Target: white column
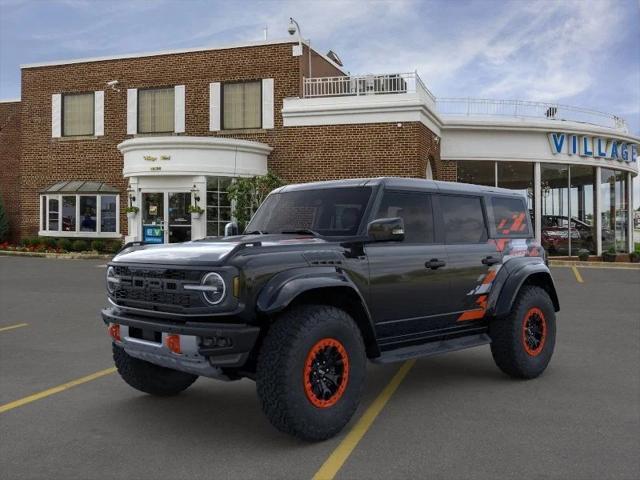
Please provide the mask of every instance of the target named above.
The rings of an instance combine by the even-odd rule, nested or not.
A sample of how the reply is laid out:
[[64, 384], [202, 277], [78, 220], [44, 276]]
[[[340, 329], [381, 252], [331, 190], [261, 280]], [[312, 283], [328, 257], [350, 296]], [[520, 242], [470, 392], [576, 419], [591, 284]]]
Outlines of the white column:
[[601, 210], [602, 204], [600, 195], [601, 185], [601, 167], [596, 167], [596, 176], [594, 189], [595, 213], [595, 220], [596, 242], [597, 252], [596, 252], [598, 256], [602, 255], [602, 233]]
[[206, 181], [206, 176], [193, 176], [193, 183], [197, 191], [196, 195], [200, 197], [199, 206], [205, 210], [205, 212], [201, 215], [199, 219], [195, 220], [192, 217], [191, 232], [191, 239], [194, 240], [206, 237], [206, 201], [207, 196], [206, 189], [207, 184]]
[[541, 173], [541, 169], [540, 162], [534, 162], [534, 207], [535, 223], [534, 227], [536, 240], [541, 243], [541, 233], [542, 201]]
[[62, 94], [52, 94], [52, 137], [57, 138], [61, 137], [62, 131], [62, 120], [61, 116], [62, 112]]
[[104, 91], [94, 91], [94, 136], [104, 136]]
[[[135, 200], [130, 205], [139, 207], [139, 211], [135, 217], [130, 220], [128, 218], [128, 232], [125, 238], [125, 243], [143, 240], [141, 235], [142, 229], [141, 225], [143, 213], [142, 208], [142, 203], [141, 192], [139, 192], [139, 185], [137, 177], [131, 177], [129, 180], [129, 187], [134, 193]], [[129, 202], [128, 197], [129, 193], [127, 191], [127, 206]]]
[[634, 241], [633, 237], [634, 233], [633, 224], [634, 220], [633, 207], [633, 178], [630, 173], [626, 173], [627, 195], [627, 202], [628, 208], [627, 207], [628, 226], [628, 252], [630, 253], [634, 251]]
[[185, 133], [185, 85], [178, 85], [174, 87], [174, 129], [175, 133]]
[[270, 78], [262, 79], [262, 129], [274, 129], [274, 79]]
[[210, 116], [209, 123], [210, 123], [209, 130], [212, 131], [219, 131], [221, 128], [221, 84], [218, 82], [214, 82], [209, 84], [209, 118]]

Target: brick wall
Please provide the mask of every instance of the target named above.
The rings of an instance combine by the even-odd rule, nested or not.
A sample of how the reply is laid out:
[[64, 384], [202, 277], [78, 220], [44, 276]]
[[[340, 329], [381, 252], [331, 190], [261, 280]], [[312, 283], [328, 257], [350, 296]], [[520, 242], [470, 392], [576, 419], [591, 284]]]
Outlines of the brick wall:
[[[284, 97], [300, 96], [304, 61], [291, 55], [291, 43], [248, 47], [32, 68], [22, 69], [22, 160], [23, 172], [20, 183], [20, 199], [23, 213], [20, 219], [21, 236], [37, 234], [39, 214], [38, 191], [58, 181], [75, 179], [103, 181], [121, 189], [121, 213], [126, 205], [126, 180], [122, 177], [123, 157], [117, 149], [119, 143], [132, 136], [126, 134], [126, 118], [127, 88], [142, 88], [179, 85], [186, 85], [185, 119], [186, 129], [184, 135], [193, 136], [217, 135], [259, 141], [274, 147], [269, 159], [269, 168], [289, 182], [295, 182], [352, 177], [391, 176], [424, 177], [429, 156], [433, 157], [437, 168], [447, 172], [447, 167], [439, 164], [439, 147], [430, 131], [419, 122], [405, 123], [399, 128], [396, 123], [302, 127], [283, 127], [281, 112]], [[275, 128], [267, 130], [209, 132], [209, 82], [274, 78]], [[94, 139], [79, 139], [51, 138], [51, 95], [57, 93], [83, 92], [105, 90], [105, 135]], [[340, 71], [318, 56], [314, 56], [314, 74], [337, 75]], [[119, 93], [106, 87], [106, 81], [118, 80]], [[126, 234], [126, 217], [122, 212], [121, 233]]]
[[20, 102], [1, 102], [0, 107], [0, 191], [9, 222], [11, 240], [17, 239], [18, 231], [20, 205], [19, 198], [20, 164], [20, 135], [21, 131], [20, 124]]

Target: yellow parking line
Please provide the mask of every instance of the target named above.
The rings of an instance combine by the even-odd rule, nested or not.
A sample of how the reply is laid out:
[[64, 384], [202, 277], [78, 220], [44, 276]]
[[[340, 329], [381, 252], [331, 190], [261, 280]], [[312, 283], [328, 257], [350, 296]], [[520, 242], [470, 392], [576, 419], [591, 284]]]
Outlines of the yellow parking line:
[[583, 279], [576, 266], [574, 265], [571, 267], [578, 283], [584, 283]]
[[21, 324], [17, 324], [4, 327], [0, 327], [0, 332], [11, 330], [19, 328], [28, 326], [28, 324], [26, 323], [19, 323]]
[[416, 360], [409, 360], [403, 364], [385, 388], [369, 407], [343, 440], [314, 475], [313, 480], [332, 480], [346, 461], [352, 452], [371, 426], [374, 421], [413, 366]]
[[30, 403], [35, 401], [64, 391], [71, 388], [88, 382], [110, 374], [115, 372], [117, 368], [114, 367], [99, 371], [89, 375], [60, 385], [43, 391], [0, 406], [0, 414]]

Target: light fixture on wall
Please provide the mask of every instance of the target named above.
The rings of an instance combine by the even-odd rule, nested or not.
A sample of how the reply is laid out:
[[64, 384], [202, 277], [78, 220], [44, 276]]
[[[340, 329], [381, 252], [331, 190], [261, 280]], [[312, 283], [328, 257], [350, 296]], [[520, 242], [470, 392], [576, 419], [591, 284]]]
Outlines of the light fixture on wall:
[[127, 190], [129, 201], [129, 206], [133, 206], [132, 205], [136, 200], [135, 194], [135, 190], [132, 188], [130, 186], [128, 190]]
[[191, 190], [192, 195], [196, 204], [200, 201], [199, 191], [195, 184], [194, 184]]
[[[296, 20], [290, 17], [290, 22], [288, 28], [288, 33], [292, 36], [298, 33], [298, 45], [293, 47], [293, 56], [302, 56], [303, 52], [302, 39], [300, 26]], [[308, 77], [311, 78], [312, 76], [311, 53], [311, 50], [310, 46], [311, 42], [309, 38], [307, 41], [308, 51]]]

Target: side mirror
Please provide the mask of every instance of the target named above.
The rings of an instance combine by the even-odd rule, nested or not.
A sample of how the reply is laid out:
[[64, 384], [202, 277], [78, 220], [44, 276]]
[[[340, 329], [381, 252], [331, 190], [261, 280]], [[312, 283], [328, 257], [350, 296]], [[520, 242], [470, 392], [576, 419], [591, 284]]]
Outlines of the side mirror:
[[227, 236], [233, 236], [238, 235], [238, 225], [234, 222], [230, 222], [225, 225], [224, 231], [224, 235]]
[[370, 240], [375, 242], [390, 241], [402, 241], [405, 235], [403, 218], [395, 217], [397, 218], [383, 218], [374, 220], [368, 224], [367, 232]]

